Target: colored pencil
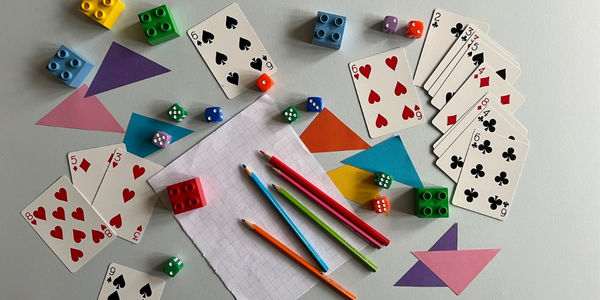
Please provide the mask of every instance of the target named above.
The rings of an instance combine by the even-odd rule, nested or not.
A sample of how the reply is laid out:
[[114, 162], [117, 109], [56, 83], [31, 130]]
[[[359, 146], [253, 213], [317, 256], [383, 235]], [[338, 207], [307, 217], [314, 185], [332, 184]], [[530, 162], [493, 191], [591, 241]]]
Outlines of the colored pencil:
[[302, 233], [293, 221], [285, 211], [279, 204], [268, 190], [261, 181], [252, 170], [245, 165], [242, 165], [247, 172], [249, 177], [252, 179], [273, 207], [292, 230], [298, 238], [303, 244], [317, 263], [323, 272], [327, 272], [329, 268], [322, 258], [319, 255]]
[[318, 198], [322, 200], [333, 209], [338, 212], [375, 239], [382, 244], [387, 246], [391, 241], [361, 219], [314, 185], [281, 161], [276, 157], [261, 150], [260, 151], [273, 165], [316, 196]]
[[334, 210], [320, 199], [300, 185], [295, 181], [284, 173], [274, 167], [270, 167], [279, 175], [319, 205], [324, 209], [335, 217], [339, 219], [342, 223], [355, 232], [373, 246], [379, 249], [382, 248], [382, 244], [380, 243], [342, 215]]
[[274, 184], [272, 185], [282, 196], [288, 200], [293, 204], [308, 217], [312, 220], [318, 225], [341, 245], [345, 248], [366, 266], [370, 270], [373, 272], [377, 271], [378, 267], [357, 249], [354, 247], [317, 216], [285, 190], [285, 189]]
[[354, 300], [356, 299], [356, 296], [336, 282], [328, 276], [322, 273], [316, 268], [297, 254], [257, 225], [249, 221], [242, 219], [242, 220], [247, 226], [249, 228], [254, 231], [276, 247], [310, 272], [314, 275], [320, 279], [327, 285], [338, 292], [347, 299]]

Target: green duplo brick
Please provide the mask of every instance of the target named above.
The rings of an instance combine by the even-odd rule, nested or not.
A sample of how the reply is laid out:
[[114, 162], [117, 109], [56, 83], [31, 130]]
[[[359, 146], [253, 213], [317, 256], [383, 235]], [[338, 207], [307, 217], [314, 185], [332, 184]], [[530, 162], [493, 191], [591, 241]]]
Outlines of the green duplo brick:
[[171, 40], [180, 36], [177, 25], [171, 12], [166, 5], [163, 5], [142, 13], [138, 15], [140, 21], [146, 37], [150, 45], [156, 45]]
[[449, 209], [448, 188], [414, 188], [414, 200], [415, 214], [420, 218], [449, 218]]

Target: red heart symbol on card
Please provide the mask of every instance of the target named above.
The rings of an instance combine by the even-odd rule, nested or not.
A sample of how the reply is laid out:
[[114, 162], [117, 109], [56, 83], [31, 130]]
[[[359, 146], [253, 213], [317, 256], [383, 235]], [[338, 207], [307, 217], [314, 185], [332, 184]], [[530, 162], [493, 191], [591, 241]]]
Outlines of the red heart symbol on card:
[[108, 228], [103, 224], [101, 224], [101, 228], [102, 230], [106, 230]]
[[137, 227], [137, 231], [140, 232], [142, 231], [142, 226], [141, 225]]
[[145, 168], [143, 167], [138, 166], [140, 165], [136, 165], [133, 167], [133, 171], [134, 179], [135, 180], [141, 176], [145, 173]]
[[421, 108], [417, 105], [415, 105], [414, 108], [415, 111], [419, 111], [420, 109]]
[[368, 79], [370, 75], [371, 71], [371, 67], [368, 63], [367, 65], [359, 67], [359, 72]]
[[388, 122], [386, 118], [379, 114], [376, 120], [376, 124], [377, 128], [379, 128], [384, 127], [388, 125]]
[[65, 219], [65, 213], [64, 209], [65, 208], [59, 207], [54, 211], [52, 213], [53, 217], [57, 219], [59, 219], [64, 221]]
[[410, 118], [413, 118], [415, 115], [413, 111], [409, 108], [406, 105], [403, 110], [402, 117], [405, 121], [406, 120]]
[[359, 74], [357, 73], [358, 74], [354, 74], [354, 76], [358, 81], [359, 77]]
[[390, 68], [395, 71], [397, 64], [398, 60], [396, 56], [392, 56], [391, 58], [386, 58], [385, 61], [386, 65]]
[[117, 167], [118, 166], [118, 162], [113, 162], [112, 164], [113, 168]]
[[93, 242], [97, 244], [98, 243], [104, 238], [104, 233], [99, 231], [95, 230], [92, 229], [92, 236]]
[[114, 227], [119, 228], [122, 226], [122, 221], [121, 216], [122, 215], [118, 214], [112, 218], [109, 223], [110, 225]]
[[33, 212], [33, 216], [39, 219], [46, 220], [46, 215], [45, 208], [40, 206], [38, 209]]
[[122, 194], [124, 202], [125, 203], [126, 203], [132, 199], [135, 195], [135, 191], [131, 190], [128, 189], [128, 188], [124, 188], [126, 189], [123, 189]]
[[84, 212], [82, 208], [80, 207], [79, 207], [74, 211], [73, 211], [71, 215], [74, 219], [82, 221], [85, 221]]
[[80, 258], [82, 258], [84, 254], [83, 253], [81, 250], [73, 248], [70, 248], [71, 256], [72, 261], [74, 262], [78, 262]]
[[397, 82], [395, 89], [395, 95], [398, 96], [402, 95], [407, 93], [407, 90], [405, 86], [399, 82]]
[[380, 101], [380, 97], [375, 91], [371, 90], [368, 98], [368, 102], [371, 104], [375, 103]]
[[67, 193], [65, 189], [64, 188], [60, 188], [59, 191], [54, 194], [55, 198], [59, 200], [67, 202]]
[[62, 240], [63, 238], [63, 231], [61, 227], [60, 226], [56, 226], [53, 230], [50, 231], [50, 235], [55, 238], [58, 239]]
[[74, 239], [75, 243], [80, 243], [84, 238], [85, 240], [86, 235], [85, 233], [79, 230], [75, 229], [73, 229], [73, 241]]
[[34, 220], [30, 222], [34, 225], [37, 225], [37, 220], [34, 219]]

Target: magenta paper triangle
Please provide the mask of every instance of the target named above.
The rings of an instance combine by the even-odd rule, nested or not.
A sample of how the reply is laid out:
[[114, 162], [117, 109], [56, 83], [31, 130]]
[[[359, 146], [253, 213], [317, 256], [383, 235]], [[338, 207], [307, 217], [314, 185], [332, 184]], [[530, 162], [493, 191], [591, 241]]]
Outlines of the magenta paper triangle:
[[96, 75], [91, 84], [86, 96], [87, 97], [146, 79], [165, 73], [170, 72], [170, 70], [139, 54], [115, 42], [113, 42], [106, 55]]
[[84, 84], [35, 124], [39, 125], [90, 130], [124, 133], [125, 131], [112, 115], [100, 101], [96, 96], [85, 98], [84, 95], [88, 90], [88, 86]]
[[501, 249], [483, 249], [481, 250], [466, 250], [444, 251], [416, 251], [412, 253], [432, 271], [451, 289], [455, 292], [456, 295], [460, 295], [466, 288], [498, 253]]

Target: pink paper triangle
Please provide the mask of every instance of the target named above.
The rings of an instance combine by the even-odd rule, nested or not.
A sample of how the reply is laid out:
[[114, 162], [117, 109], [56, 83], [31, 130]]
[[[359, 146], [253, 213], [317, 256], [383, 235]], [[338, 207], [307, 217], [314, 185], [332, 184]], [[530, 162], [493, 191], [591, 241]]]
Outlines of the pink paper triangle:
[[454, 291], [456, 295], [460, 295], [466, 288], [498, 253], [501, 249], [483, 249], [481, 250], [466, 250], [444, 251], [416, 251], [412, 253], [443, 281], [448, 287]]
[[112, 115], [95, 95], [84, 99], [85, 94], [88, 90], [88, 86], [84, 84], [35, 124], [39, 125], [90, 130], [124, 133], [125, 131]]

